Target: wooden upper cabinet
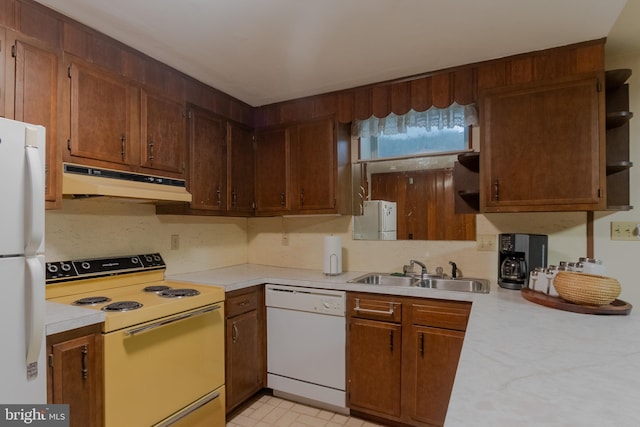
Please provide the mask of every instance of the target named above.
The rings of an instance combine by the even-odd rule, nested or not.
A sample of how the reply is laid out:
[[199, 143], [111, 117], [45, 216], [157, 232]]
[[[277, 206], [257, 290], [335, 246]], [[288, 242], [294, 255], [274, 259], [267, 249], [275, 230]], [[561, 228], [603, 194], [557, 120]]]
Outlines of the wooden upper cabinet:
[[122, 165], [131, 164], [137, 141], [131, 141], [130, 123], [131, 117], [131, 100], [133, 88], [123, 79], [92, 66], [73, 62], [68, 70], [71, 83], [71, 97], [70, 101], [71, 121], [70, 141], [68, 148], [70, 156], [96, 160]]
[[336, 209], [336, 143], [335, 128], [333, 120], [327, 119], [297, 125], [292, 131], [291, 152], [292, 178], [294, 183], [291, 203], [294, 210], [301, 213]]
[[290, 208], [290, 202], [288, 194], [289, 182], [289, 130], [284, 127], [264, 130], [257, 132], [255, 172], [256, 214], [261, 215], [275, 215], [288, 212]]
[[231, 214], [250, 215], [255, 211], [254, 168], [255, 168], [254, 147], [254, 141], [253, 130], [246, 126], [228, 121], [227, 126], [228, 164], [229, 169], [228, 174], [228, 198], [227, 209]]
[[189, 181], [189, 189], [193, 197], [190, 208], [217, 211], [223, 211], [226, 207], [226, 120], [206, 110], [196, 107], [189, 107], [189, 119], [188, 134], [190, 158]]
[[603, 73], [590, 74], [488, 90], [482, 94], [480, 104], [481, 126], [480, 174], [481, 212], [534, 211], [574, 211], [603, 209], [606, 203], [605, 190], [604, 86]]
[[141, 95], [141, 112], [140, 116], [141, 128], [141, 166], [147, 168], [179, 174], [183, 174], [185, 170], [185, 152], [186, 148], [185, 137], [186, 116], [184, 102], [168, 98], [142, 90]]
[[57, 114], [59, 75], [59, 56], [57, 52], [19, 40], [16, 40], [12, 48], [12, 55], [15, 60], [14, 114], [15, 120], [44, 126], [46, 130], [46, 174], [45, 199], [48, 208], [57, 207], [61, 198], [58, 178], [60, 158], [57, 141], [58, 135]]

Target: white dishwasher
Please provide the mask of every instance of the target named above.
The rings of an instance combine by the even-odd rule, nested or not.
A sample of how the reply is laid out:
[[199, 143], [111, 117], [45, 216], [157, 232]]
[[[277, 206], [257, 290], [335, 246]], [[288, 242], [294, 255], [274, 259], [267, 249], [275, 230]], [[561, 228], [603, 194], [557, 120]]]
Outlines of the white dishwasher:
[[304, 401], [315, 401], [342, 412], [346, 411], [345, 345], [346, 339], [345, 304], [345, 292], [330, 290], [267, 284], [265, 288], [265, 301], [267, 310], [267, 385], [275, 394]]

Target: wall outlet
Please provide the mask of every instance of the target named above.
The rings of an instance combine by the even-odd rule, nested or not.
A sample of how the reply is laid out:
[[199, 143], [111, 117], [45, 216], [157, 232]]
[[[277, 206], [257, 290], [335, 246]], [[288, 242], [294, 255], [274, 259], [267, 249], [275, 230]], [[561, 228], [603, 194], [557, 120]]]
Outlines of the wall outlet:
[[476, 236], [477, 250], [480, 251], [496, 251], [496, 242], [497, 236], [493, 234], [480, 234]]
[[171, 236], [171, 247], [170, 245], [171, 250], [178, 250], [179, 248], [179, 236], [178, 234], [174, 234], [172, 235]]
[[611, 224], [611, 240], [619, 240], [636, 241], [640, 241], [640, 222], [620, 222], [612, 221]]

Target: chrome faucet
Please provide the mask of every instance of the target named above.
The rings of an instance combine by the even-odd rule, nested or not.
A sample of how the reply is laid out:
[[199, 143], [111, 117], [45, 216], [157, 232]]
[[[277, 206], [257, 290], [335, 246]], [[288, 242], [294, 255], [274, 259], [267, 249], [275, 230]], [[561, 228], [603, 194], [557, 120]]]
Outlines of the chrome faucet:
[[421, 280], [422, 280], [426, 279], [427, 271], [426, 265], [423, 263], [413, 259], [411, 260], [410, 261], [410, 265], [412, 266], [415, 264], [421, 266]]
[[452, 271], [451, 276], [454, 280], [457, 276], [458, 270], [457, 266], [455, 262], [449, 261], [449, 263], [452, 267]]

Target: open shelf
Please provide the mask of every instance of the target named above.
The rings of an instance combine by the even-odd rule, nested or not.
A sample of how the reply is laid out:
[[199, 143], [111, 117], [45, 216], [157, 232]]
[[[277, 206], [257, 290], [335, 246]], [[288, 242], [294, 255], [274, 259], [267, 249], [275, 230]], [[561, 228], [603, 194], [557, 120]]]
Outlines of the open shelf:
[[468, 153], [463, 153], [458, 155], [458, 162], [462, 165], [468, 169], [473, 172], [479, 172], [479, 152], [470, 152]]
[[606, 128], [611, 129], [619, 127], [629, 122], [630, 119], [633, 118], [633, 113], [628, 111], [618, 111], [616, 112], [607, 113], [606, 118]]
[[619, 161], [621, 162], [608, 163], [606, 166], [606, 171], [607, 175], [609, 175], [626, 170], [627, 170], [633, 166], [633, 163], [629, 161]]
[[629, 122], [633, 115], [629, 110], [629, 86], [626, 82], [631, 75], [631, 69], [619, 69], [606, 72], [606, 188], [607, 210], [614, 211], [627, 211], [631, 209], [630, 200], [630, 169], [633, 165], [630, 159], [629, 143], [630, 139], [629, 130]]
[[479, 152], [469, 152], [458, 155], [458, 160], [454, 164], [454, 171], [453, 171], [455, 195], [455, 212], [460, 214], [475, 213], [479, 213], [480, 209], [479, 172]]
[[607, 71], [605, 76], [606, 82], [606, 90], [611, 90], [616, 89], [622, 86], [629, 78], [632, 74], [632, 69], [617, 69], [613, 70]]

